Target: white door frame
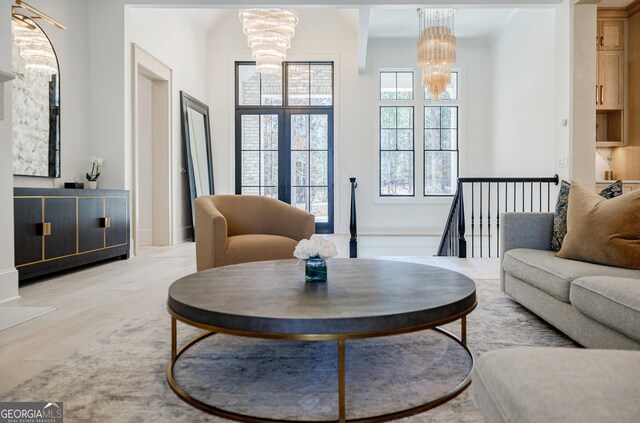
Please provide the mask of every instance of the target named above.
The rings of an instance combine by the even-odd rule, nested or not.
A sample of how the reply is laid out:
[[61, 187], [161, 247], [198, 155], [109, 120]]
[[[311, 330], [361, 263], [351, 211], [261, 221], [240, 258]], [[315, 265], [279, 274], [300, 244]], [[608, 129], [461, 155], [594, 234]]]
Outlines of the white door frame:
[[139, 230], [138, 226], [139, 212], [139, 160], [138, 111], [139, 106], [138, 79], [139, 74], [152, 80], [152, 157], [147, 159], [152, 159], [152, 221], [153, 245], [173, 245], [173, 174], [172, 167], [173, 159], [171, 114], [172, 102], [172, 70], [134, 43], [132, 43], [133, 60], [132, 77], [133, 114], [132, 119], [132, 162], [133, 166], [132, 197], [132, 220], [133, 252], [137, 254], [139, 243]]

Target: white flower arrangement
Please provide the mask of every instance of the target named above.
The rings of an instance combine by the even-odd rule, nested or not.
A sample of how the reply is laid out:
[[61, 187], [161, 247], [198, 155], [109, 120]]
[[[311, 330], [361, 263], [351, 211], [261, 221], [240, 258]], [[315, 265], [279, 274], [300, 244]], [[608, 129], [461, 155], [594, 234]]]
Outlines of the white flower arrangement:
[[97, 181], [97, 180], [100, 175], [99, 169], [102, 165], [104, 162], [102, 158], [99, 158], [92, 156], [89, 161], [92, 167], [92, 168], [90, 173], [86, 173], [86, 177], [87, 181]]
[[327, 240], [320, 236], [313, 234], [310, 239], [302, 239], [297, 245], [294, 251], [294, 256], [301, 260], [306, 260], [315, 257], [319, 257], [326, 260], [337, 255], [337, 250], [335, 245], [331, 241]]

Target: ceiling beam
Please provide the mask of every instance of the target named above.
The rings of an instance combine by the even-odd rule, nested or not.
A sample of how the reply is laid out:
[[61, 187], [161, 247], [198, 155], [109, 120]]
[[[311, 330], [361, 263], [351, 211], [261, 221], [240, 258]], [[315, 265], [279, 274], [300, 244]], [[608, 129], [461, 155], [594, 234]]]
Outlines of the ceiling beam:
[[367, 47], [368, 43], [369, 29], [371, 10], [370, 6], [364, 6], [359, 8], [358, 44], [358, 74], [363, 75], [366, 69]]

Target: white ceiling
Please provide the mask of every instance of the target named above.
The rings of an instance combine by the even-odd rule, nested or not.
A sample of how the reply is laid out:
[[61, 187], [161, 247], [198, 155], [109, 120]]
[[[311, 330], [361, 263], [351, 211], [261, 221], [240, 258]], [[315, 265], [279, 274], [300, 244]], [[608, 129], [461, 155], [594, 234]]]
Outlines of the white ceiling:
[[[455, 34], [457, 38], [484, 38], [488, 36], [510, 18], [516, 9], [498, 8], [461, 8], [456, 10], [455, 21]], [[386, 9], [372, 9], [369, 26], [369, 38], [418, 38], [418, 18], [416, 8]]]

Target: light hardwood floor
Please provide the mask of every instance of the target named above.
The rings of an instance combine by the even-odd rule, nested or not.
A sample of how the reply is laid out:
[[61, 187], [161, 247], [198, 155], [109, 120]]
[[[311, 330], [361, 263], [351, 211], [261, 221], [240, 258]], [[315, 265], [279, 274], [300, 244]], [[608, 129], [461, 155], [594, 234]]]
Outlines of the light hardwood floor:
[[[7, 329], [0, 331], [0, 394], [53, 365], [81, 348], [113, 330], [124, 322], [145, 313], [151, 309], [165, 303], [169, 285], [180, 277], [195, 271], [195, 252], [193, 243], [186, 243], [171, 247], [144, 247], [138, 256], [125, 261], [117, 260], [84, 268], [20, 286], [20, 299], [4, 303], [0, 306], [44, 306], [55, 307], [54, 311]], [[388, 257], [392, 259], [416, 262], [448, 268], [463, 273], [474, 279], [498, 279], [498, 259], [466, 259], [435, 257]]]

